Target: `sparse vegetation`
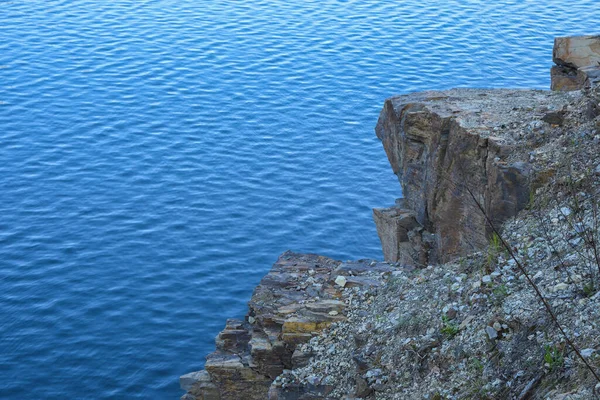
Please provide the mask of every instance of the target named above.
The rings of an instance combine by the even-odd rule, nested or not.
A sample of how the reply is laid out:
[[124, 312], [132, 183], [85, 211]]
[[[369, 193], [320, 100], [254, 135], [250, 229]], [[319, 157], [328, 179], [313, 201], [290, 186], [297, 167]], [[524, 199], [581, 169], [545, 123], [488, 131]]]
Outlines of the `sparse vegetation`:
[[543, 348], [545, 349], [544, 358], [544, 367], [548, 369], [551, 372], [558, 370], [562, 368], [564, 364], [564, 356], [562, 351], [556, 346], [551, 345], [547, 345]]

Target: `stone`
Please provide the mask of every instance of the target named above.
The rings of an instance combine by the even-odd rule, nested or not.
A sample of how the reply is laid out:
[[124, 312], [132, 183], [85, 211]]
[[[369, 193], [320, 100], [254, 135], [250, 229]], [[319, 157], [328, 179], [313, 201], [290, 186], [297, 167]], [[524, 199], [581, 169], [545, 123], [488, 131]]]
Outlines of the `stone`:
[[588, 348], [580, 350], [581, 355], [584, 357], [588, 358], [592, 356], [592, 355], [596, 350], [593, 348]]
[[419, 258], [413, 251], [411, 241], [409, 236], [409, 232], [420, 226], [416, 220], [416, 214], [411, 211], [394, 206], [389, 208], [379, 208], [373, 209], [373, 216], [381, 243], [385, 262], [398, 262], [409, 265], [418, 264]]
[[[600, 85], [600, 64], [598, 65], [593, 65], [582, 67], [577, 70], [578, 77], [578, 81], [582, 88], [589, 88], [594, 87]], [[591, 112], [588, 111], [588, 118], [593, 117], [598, 115], [597, 107], [596, 105], [596, 110], [591, 110]]]
[[593, 87], [600, 84], [600, 35], [593, 36], [583, 36], [561, 37], [555, 38], [553, 52], [553, 61], [558, 65], [551, 67], [551, 89], [557, 91], [570, 91]]
[[292, 356], [292, 364], [293, 368], [300, 368], [306, 366], [311, 357], [312, 357], [313, 353], [309, 351], [307, 352], [301, 350], [297, 348], [294, 352]]
[[337, 276], [335, 280], [335, 284], [343, 288], [344, 287], [345, 287], [347, 281], [345, 277], [340, 275], [338, 276]]
[[492, 277], [489, 275], [484, 275], [481, 280], [483, 284], [488, 284], [492, 282]]
[[576, 69], [571, 68], [559, 65], [551, 66], [551, 90], [556, 91], [571, 91], [578, 90], [582, 88], [581, 76]]
[[488, 337], [490, 340], [494, 340], [498, 338], [498, 333], [494, 328], [490, 326], [486, 326], [485, 331], [486, 332]]
[[584, 36], [558, 37], [554, 39], [553, 56], [553, 60], [557, 65], [561, 65], [576, 69], [583, 67], [600, 64], [600, 35], [588, 35]]
[[566, 283], [560, 283], [553, 286], [552, 291], [556, 292], [557, 291], [563, 291], [569, 288], [569, 285]]
[[210, 380], [206, 371], [197, 371], [193, 372], [180, 376], [180, 386], [182, 390], [188, 391], [196, 384], [203, 381]]

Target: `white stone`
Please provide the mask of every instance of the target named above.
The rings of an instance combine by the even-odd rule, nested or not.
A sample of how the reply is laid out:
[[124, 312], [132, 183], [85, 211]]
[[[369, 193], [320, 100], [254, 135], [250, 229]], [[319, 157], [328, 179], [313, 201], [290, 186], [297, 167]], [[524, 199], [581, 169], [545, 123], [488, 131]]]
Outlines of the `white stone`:
[[344, 276], [338, 275], [335, 280], [335, 284], [336, 284], [341, 287], [345, 287], [345, 286], [347, 282], [346, 278]]
[[490, 275], [486, 275], [482, 277], [481, 281], [486, 284], [491, 283], [492, 279]]
[[580, 352], [582, 356], [587, 358], [591, 357], [591, 356], [595, 351], [595, 349], [591, 348], [587, 348], [580, 351]]
[[565, 290], [569, 288], [569, 285], [566, 283], [559, 283], [553, 287], [553, 291], [560, 291]]

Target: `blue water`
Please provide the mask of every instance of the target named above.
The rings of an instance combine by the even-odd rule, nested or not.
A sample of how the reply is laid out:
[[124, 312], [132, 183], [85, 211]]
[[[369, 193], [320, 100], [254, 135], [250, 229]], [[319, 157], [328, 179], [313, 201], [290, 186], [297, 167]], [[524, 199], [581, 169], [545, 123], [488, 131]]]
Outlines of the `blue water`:
[[112, 1], [0, 0], [0, 399], [94, 399], [123, 398], [165, 399], [179, 397], [178, 375], [201, 368], [226, 317], [242, 317], [253, 288], [283, 250], [315, 252], [343, 259], [381, 256], [370, 208], [392, 204], [401, 191], [373, 131], [383, 99], [395, 93], [451, 87], [548, 87], [553, 35], [597, 33], [600, 13], [596, 0], [497, 1], [360, 1], [198, 0]]

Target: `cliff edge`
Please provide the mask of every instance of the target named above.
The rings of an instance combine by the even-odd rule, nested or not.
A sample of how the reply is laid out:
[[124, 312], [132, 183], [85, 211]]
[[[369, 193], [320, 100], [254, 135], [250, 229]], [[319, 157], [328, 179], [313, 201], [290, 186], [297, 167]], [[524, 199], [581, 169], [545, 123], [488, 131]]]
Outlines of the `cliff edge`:
[[[376, 128], [394, 173], [398, 176], [404, 195], [394, 206], [372, 211], [386, 261], [364, 260], [343, 262], [317, 255], [284, 252], [255, 290], [244, 320], [229, 320], [216, 340], [216, 351], [207, 356], [205, 369], [180, 377], [184, 400], [268, 399], [277, 400], [328, 399], [586, 399], [592, 397], [596, 383], [585, 366], [577, 359], [542, 308], [516, 262], [523, 264], [594, 369], [600, 366], [597, 331], [600, 327], [600, 211], [600, 96], [595, 65], [579, 65], [600, 58], [600, 37], [557, 38], [554, 58], [563, 76], [552, 69], [553, 91], [461, 89], [415, 93], [386, 99]], [[515, 257], [511, 257], [492, 230], [490, 222], [501, 231]]]

